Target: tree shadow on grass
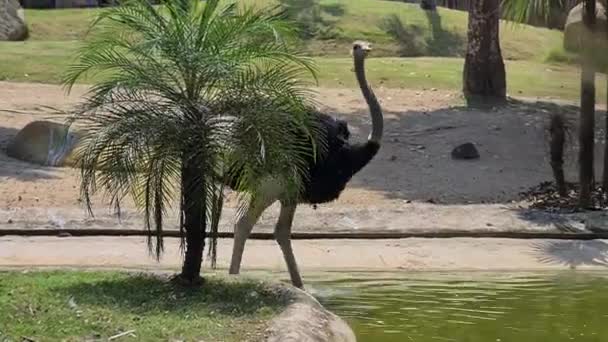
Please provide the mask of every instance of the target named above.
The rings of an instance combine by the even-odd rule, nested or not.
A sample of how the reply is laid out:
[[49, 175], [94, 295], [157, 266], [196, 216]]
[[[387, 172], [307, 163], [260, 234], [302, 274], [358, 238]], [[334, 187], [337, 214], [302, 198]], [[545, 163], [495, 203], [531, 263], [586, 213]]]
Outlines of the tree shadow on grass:
[[416, 24], [408, 25], [404, 24], [400, 17], [394, 14], [386, 17], [380, 25], [380, 28], [393, 38], [400, 46], [398, 53], [400, 57], [434, 56], [439, 57], [460, 57], [464, 56], [465, 50], [465, 38], [455, 33], [443, 29], [442, 25], [441, 16], [436, 11], [424, 11], [430, 27], [430, 35], [425, 34], [426, 29]]
[[170, 312], [169, 313], [190, 312], [198, 309], [231, 316], [242, 316], [256, 313], [263, 309], [277, 310], [284, 305], [286, 300], [273, 291], [256, 282], [250, 281], [245, 282], [227, 281], [210, 277], [201, 288], [189, 288], [181, 287], [169, 281], [169, 276], [142, 274], [130, 274], [110, 280], [104, 280], [89, 282], [83, 282], [57, 289], [66, 296], [74, 298], [75, 302], [90, 305], [122, 310], [141, 315], [152, 313]]
[[589, 241], [545, 241], [534, 244], [534, 253], [541, 263], [564, 265], [571, 267], [586, 266], [599, 266], [608, 267], [608, 243], [597, 240]]
[[315, 38], [322, 39], [333, 39], [338, 37], [339, 33], [335, 26], [336, 18], [343, 16], [345, 13], [344, 5], [340, 4], [319, 4], [319, 0], [278, 0], [284, 10], [288, 18], [293, 21], [300, 31], [300, 37], [304, 39], [311, 39]]

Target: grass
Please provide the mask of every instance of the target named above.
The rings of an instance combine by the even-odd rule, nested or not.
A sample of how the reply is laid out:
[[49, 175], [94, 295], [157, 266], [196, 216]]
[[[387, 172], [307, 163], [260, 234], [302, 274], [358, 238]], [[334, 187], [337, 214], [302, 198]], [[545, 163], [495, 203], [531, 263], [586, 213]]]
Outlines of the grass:
[[[393, 1], [371, 0], [252, 0], [241, 3], [254, 3], [258, 5], [280, 4], [295, 6], [293, 18], [302, 26], [310, 29], [307, 42], [309, 53], [319, 56], [347, 57], [349, 51], [345, 46], [358, 39], [365, 39], [373, 42], [377, 48], [376, 55], [380, 57], [411, 56], [429, 56], [458, 57], [463, 55], [465, 46], [468, 18], [467, 12], [438, 8], [437, 16], [430, 15], [416, 4]], [[31, 33], [31, 41], [56, 41], [77, 40], [83, 38], [90, 21], [101, 9], [87, 9], [41, 10], [27, 9], [25, 14]], [[559, 31], [522, 25], [515, 26], [504, 21], [501, 25], [501, 45], [506, 59], [544, 61], [550, 52], [560, 47], [563, 35]]]
[[[395, 88], [460, 90], [463, 60], [461, 56], [465, 47], [467, 23], [467, 13], [440, 8], [437, 16], [429, 15], [416, 4], [376, 0], [253, 0], [258, 6], [272, 2], [295, 6], [294, 17], [303, 26], [310, 28], [310, 34], [305, 41], [308, 49], [316, 59], [320, 68], [320, 85], [327, 87], [355, 87], [348, 50], [353, 39], [367, 39], [374, 43], [374, 58], [370, 59], [368, 70], [369, 78], [374, 85]], [[536, 97], [551, 97], [573, 100], [580, 97], [579, 70], [574, 64], [576, 56], [565, 53], [561, 47], [562, 32], [503, 22], [501, 28], [501, 46], [507, 65], [508, 89], [509, 95]], [[31, 39], [25, 43], [0, 42], [0, 80], [60, 83], [62, 74], [71, 61], [79, 42], [85, 35], [90, 21], [101, 9], [67, 9], [63, 10], [26, 10], [26, 17], [31, 29]], [[598, 101], [604, 102], [606, 88], [604, 78], [600, 76], [598, 84]]]
[[104, 340], [120, 333], [133, 330], [138, 340], [178, 340], [233, 341], [258, 340], [262, 335], [267, 320], [274, 315], [283, 304], [258, 283], [247, 283], [225, 282], [218, 278], [211, 277], [203, 288], [194, 290], [178, 288], [162, 278], [149, 275], [138, 275], [119, 272], [82, 272], [55, 271], [51, 272], [0, 272], [0, 341], [25, 340], [45, 341], [54, 340], [74, 341], [91, 340]]
[[[463, 59], [444, 57], [422, 57], [418, 58], [370, 58], [367, 69], [369, 79], [376, 88], [382, 86], [391, 88], [460, 90], [462, 86], [462, 75]], [[49, 42], [40, 41], [23, 43], [0, 43], [0, 48], [3, 52], [0, 56], [0, 80], [15, 81], [24, 81], [60, 84], [62, 74], [70, 62], [73, 52], [77, 46], [77, 41]], [[548, 64], [531, 61], [507, 61], [507, 81], [509, 94], [514, 96], [539, 97], [551, 97], [572, 100], [579, 98], [580, 86], [579, 68], [558, 64]], [[350, 58], [317, 57], [316, 61], [319, 67], [319, 84], [324, 87], [352, 87], [356, 86]], [[598, 91], [598, 101], [604, 102], [606, 88], [604, 76], [599, 76], [597, 85]]]

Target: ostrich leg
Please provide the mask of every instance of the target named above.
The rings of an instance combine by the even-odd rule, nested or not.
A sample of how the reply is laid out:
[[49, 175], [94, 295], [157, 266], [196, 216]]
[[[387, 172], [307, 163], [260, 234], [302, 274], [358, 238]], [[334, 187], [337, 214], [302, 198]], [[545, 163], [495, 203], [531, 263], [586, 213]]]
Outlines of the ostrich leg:
[[235, 226], [234, 237], [234, 244], [229, 274], [239, 274], [242, 257], [244, 251], [245, 243], [251, 232], [254, 226], [265, 209], [269, 207], [275, 200], [265, 199], [267, 200], [261, 200], [253, 201], [249, 206], [246, 213], [241, 217], [239, 219]]
[[303, 284], [292, 248], [291, 241], [291, 234], [292, 224], [296, 208], [296, 204], [287, 204], [281, 203], [280, 215], [274, 232], [274, 236], [282, 251], [290, 276], [293, 286], [303, 289]]

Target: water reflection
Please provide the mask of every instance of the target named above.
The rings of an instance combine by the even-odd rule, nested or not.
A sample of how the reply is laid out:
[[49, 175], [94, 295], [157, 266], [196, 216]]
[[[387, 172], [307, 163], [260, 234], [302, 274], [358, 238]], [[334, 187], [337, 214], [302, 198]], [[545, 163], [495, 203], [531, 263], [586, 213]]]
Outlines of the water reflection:
[[313, 284], [309, 290], [327, 307], [347, 320], [357, 333], [360, 342], [373, 341], [395, 342], [400, 341], [465, 341], [469, 342], [514, 341], [608, 341], [608, 273], [569, 271], [565, 272], [513, 274], [501, 273], [410, 273], [396, 274], [372, 273], [343, 276], [335, 274], [328, 280], [326, 274], [310, 280]]

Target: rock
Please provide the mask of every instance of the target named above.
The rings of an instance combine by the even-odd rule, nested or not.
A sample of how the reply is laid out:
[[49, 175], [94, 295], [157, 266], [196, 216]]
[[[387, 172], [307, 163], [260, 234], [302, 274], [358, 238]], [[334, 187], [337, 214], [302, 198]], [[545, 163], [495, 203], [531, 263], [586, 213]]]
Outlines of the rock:
[[17, 0], [0, 0], [0, 41], [22, 41], [28, 38], [28, 29], [26, 25], [23, 10]]
[[479, 159], [480, 157], [479, 153], [477, 149], [474, 144], [469, 142], [458, 146], [452, 150], [451, 155], [453, 159], [463, 160], [468, 159]]
[[72, 165], [74, 164], [72, 153], [78, 140], [78, 135], [73, 132], [69, 132], [69, 128], [65, 125], [58, 123], [47, 121], [33, 121], [20, 130], [7, 147], [7, 153], [10, 157], [21, 160], [47, 166], [61, 166]]
[[338, 316], [327, 310], [311, 295], [304, 291], [296, 289], [280, 289], [278, 285], [273, 291], [278, 296], [287, 300], [290, 304], [285, 308], [283, 312], [268, 322], [268, 327], [265, 332], [265, 342], [296, 342], [300, 341], [323, 342], [356, 342], [357, 338], [352, 330], [345, 321]]
[[[592, 35], [583, 23], [583, 3], [580, 3], [569, 12], [565, 26], [564, 33], [564, 48], [569, 51], [576, 52], [581, 51], [581, 43], [583, 39], [588, 39]], [[597, 15], [595, 39], [594, 38], [595, 49], [604, 49], [608, 48], [608, 45], [605, 38], [606, 36], [607, 19], [604, 7], [600, 2], [596, 2], [596, 11]]]

